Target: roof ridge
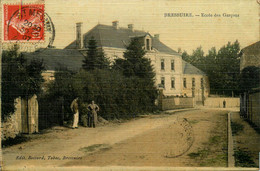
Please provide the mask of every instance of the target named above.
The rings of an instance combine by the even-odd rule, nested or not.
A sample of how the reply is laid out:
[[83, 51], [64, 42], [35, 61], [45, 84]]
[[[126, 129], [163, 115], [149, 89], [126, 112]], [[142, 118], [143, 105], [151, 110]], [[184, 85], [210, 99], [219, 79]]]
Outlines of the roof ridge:
[[[113, 28], [113, 26], [111, 25], [102, 24], [98, 24], [94, 27], [99, 26], [105, 26]], [[129, 28], [125, 27], [118, 27], [117, 31], [118, 29], [127, 30], [131, 30]], [[140, 30], [134, 29], [135, 30], [133, 32], [137, 31], [137, 32], [150, 33], [143, 30]]]

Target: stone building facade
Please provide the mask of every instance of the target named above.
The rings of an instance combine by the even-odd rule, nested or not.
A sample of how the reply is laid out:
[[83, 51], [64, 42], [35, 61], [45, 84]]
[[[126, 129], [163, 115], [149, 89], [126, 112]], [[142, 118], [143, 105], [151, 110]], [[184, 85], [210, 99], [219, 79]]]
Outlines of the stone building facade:
[[97, 46], [103, 50], [107, 58], [112, 62], [118, 58], [122, 58], [127, 46], [133, 37], [137, 37], [144, 41], [143, 47], [146, 51], [145, 57], [150, 59], [156, 74], [155, 79], [157, 88], [163, 88], [163, 94], [166, 96], [173, 96], [194, 97], [197, 102], [201, 102], [208, 97], [209, 91], [209, 84], [207, 75], [197, 68], [183, 60], [180, 54], [170, 48], [160, 41], [159, 34], [152, 35], [147, 32], [134, 29], [134, 25], [130, 24], [125, 28], [119, 27], [119, 21], [113, 21], [111, 26], [99, 24], [84, 34], [82, 32], [82, 23], [76, 23], [76, 39], [66, 47], [63, 49], [48, 48], [43, 51], [26, 54], [27, 58], [32, 58], [36, 57], [42, 59], [47, 70], [44, 74], [43, 72], [44, 79], [48, 82], [54, 79], [54, 73], [59, 67], [64, 66], [73, 71], [79, 71], [87, 51], [88, 41], [93, 37], [97, 42]]
[[142, 31], [134, 29], [134, 25], [130, 24], [125, 28], [119, 27], [119, 21], [114, 21], [111, 26], [99, 24], [83, 35], [81, 32], [81, 27], [82, 23], [76, 23], [76, 40], [69, 44], [65, 49], [75, 50], [76, 49], [80, 51], [83, 55], [86, 51], [88, 42], [93, 36], [97, 43], [98, 47], [102, 48], [107, 58], [112, 62], [118, 58], [122, 58], [127, 46], [130, 42], [132, 37], [137, 37], [143, 40], [146, 53], [145, 57], [150, 59], [155, 71], [156, 75], [156, 86], [163, 88], [163, 92], [165, 96], [182, 96], [195, 97], [196, 101], [201, 101], [207, 97], [209, 93], [209, 83], [206, 74], [197, 68], [186, 62], [182, 59], [181, 55], [167, 46], [161, 42], [159, 38], [159, 34], [156, 34], [153, 36], [147, 32]]

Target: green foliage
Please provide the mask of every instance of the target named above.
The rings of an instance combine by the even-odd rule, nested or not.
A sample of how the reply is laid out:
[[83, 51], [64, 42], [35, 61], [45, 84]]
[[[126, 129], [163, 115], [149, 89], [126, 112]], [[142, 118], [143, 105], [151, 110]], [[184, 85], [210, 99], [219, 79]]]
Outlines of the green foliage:
[[239, 133], [243, 131], [244, 127], [245, 126], [241, 124], [236, 122], [231, 122], [232, 134], [234, 135], [238, 135]]
[[41, 91], [41, 86], [44, 80], [41, 74], [44, 69], [43, 63], [44, 62], [36, 59], [31, 60], [29, 64], [25, 57], [24, 57], [22, 53], [18, 53], [19, 46], [15, 45], [8, 50], [3, 52], [2, 59], [2, 119], [15, 111], [14, 100], [19, 97], [28, 98], [35, 94], [39, 94]]
[[91, 38], [88, 43], [87, 51], [87, 55], [83, 61], [83, 65], [82, 66], [84, 70], [90, 71], [96, 69], [108, 69], [109, 67], [109, 62], [105, 56], [105, 55], [102, 49], [98, 49], [96, 39], [95, 41], [94, 37], [91, 37]]
[[201, 46], [194, 50], [190, 56], [184, 51], [182, 55], [183, 59], [192, 64], [206, 73], [209, 78], [211, 93], [216, 93], [220, 94], [224, 93], [226, 95], [231, 96], [233, 91], [235, 95], [239, 95], [239, 87], [240, 59], [239, 55], [240, 49], [239, 41], [235, 41], [232, 45], [229, 41], [227, 45], [222, 47], [217, 51], [215, 47], [213, 47], [209, 50], [207, 55], [205, 56]]
[[141, 78], [143, 78], [150, 82], [154, 82], [155, 72], [154, 74], [153, 68], [149, 59], [144, 57], [145, 53], [146, 53], [143, 48], [142, 49], [143, 43], [137, 38], [133, 38], [127, 48], [126, 52], [124, 52], [124, 59], [118, 59], [115, 61], [114, 68], [116, 69], [120, 69], [126, 77], [130, 77], [135, 76]]
[[133, 82], [133, 88], [139, 93], [134, 95], [138, 96], [137, 100], [138, 99], [137, 103], [142, 106], [143, 106], [143, 111], [147, 110], [148, 105], [151, 109], [154, 104], [154, 101], [157, 97], [157, 90], [155, 86], [155, 75], [150, 59], [144, 57], [145, 53], [146, 53], [143, 48], [143, 42], [138, 38], [133, 38], [127, 48], [126, 52], [124, 52], [124, 59], [119, 59], [115, 60], [115, 62], [113, 66], [113, 69], [117, 70], [123, 73], [123, 75]]
[[239, 148], [238, 149], [234, 151], [235, 162], [235, 166], [238, 167], [257, 167], [257, 166], [253, 160], [253, 158], [250, 152], [243, 150]]
[[[62, 97], [64, 100], [64, 104], [65, 114], [71, 117], [72, 113], [69, 108], [70, 104], [75, 97], [80, 97], [80, 114], [86, 113], [84, 108], [85, 104], [89, 104], [93, 100], [100, 106], [100, 110], [99, 115], [106, 119], [123, 118], [132, 118], [138, 115], [138, 113], [154, 110], [153, 96], [146, 90], [140, 89], [140, 88], [147, 86], [143, 80], [139, 78], [135, 77], [127, 78], [118, 71], [114, 70], [101, 70], [97, 69], [90, 72], [83, 70], [75, 74], [68, 71], [60, 71], [55, 74], [55, 81], [50, 84], [48, 90], [49, 108], [54, 110], [56, 108], [62, 108], [55, 106], [57, 101]], [[51, 113], [57, 113], [59, 109], [56, 110]]]
[[[44, 115], [46, 116], [45, 121], [48, 125], [44, 127], [46, 127], [51, 126], [56, 124], [60, 124], [62, 119], [67, 120], [71, 119], [72, 115], [72, 112], [70, 108], [70, 105], [73, 100], [73, 99], [77, 97], [77, 92], [79, 92], [75, 89], [78, 87], [73, 87], [73, 77], [76, 74], [66, 68], [60, 68], [54, 73], [55, 80], [49, 83], [48, 85], [47, 92], [40, 97], [39, 100], [39, 107], [40, 115]], [[61, 113], [64, 112], [64, 116]], [[63, 107], [63, 111], [62, 110]]]
[[29, 137], [27, 137], [23, 135], [18, 135], [14, 138], [9, 138], [5, 140], [4, 141], [3, 139], [1, 144], [3, 148], [4, 146], [4, 148], [7, 147], [12, 146], [14, 145], [23, 143], [31, 140], [31, 138]]

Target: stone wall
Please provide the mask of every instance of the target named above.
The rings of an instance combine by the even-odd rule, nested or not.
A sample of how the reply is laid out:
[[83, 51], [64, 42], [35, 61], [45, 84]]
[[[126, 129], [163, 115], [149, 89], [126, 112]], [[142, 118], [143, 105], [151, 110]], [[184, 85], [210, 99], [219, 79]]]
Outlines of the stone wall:
[[240, 105], [240, 100], [239, 98], [225, 97], [209, 97], [208, 99], [207, 97], [204, 103], [204, 106], [208, 107], [217, 108], [223, 108], [223, 102], [225, 99], [226, 103], [226, 108], [228, 108], [239, 107]]
[[8, 117], [7, 116], [2, 124], [2, 132], [1, 136], [2, 140], [5, 140], [9, 138], [14, 138], [20, 133], [21, 133], [22, 128], [21, 121], [21, 98], [17, 98], [15, 101], [15, 105], [16, 111]]
[[28, 127], [29, 125], [28, 133], [33, 133], [38, 132], [38, 104], [37, 97], [35, 94], [33, 97], [28, 100]]
[[174, 109], [187, 108], [191, 108], [195, 106], [195, 102], [194, 98], [190, 97], [169, 97], [171, 98], [166, 98], [162, 99], [161, 106], [161, 110], [169, 110]]
[[[6, 117], [2, 124], [2, 132], [1, 136], [2, 140], [5, 140], [9, 138], [14, 138], [20, 133], [31, 133], [38, 132], [38, 106], [37, 97], [35, 94], [33, 97], [28, 100], [28, 112], [27, 110], [23, 111], [22, 103], [27, 100], [19, 98], [18, 97], [15, 101], [15, 108], [16, 108], [15, 112], [8, 117]], [[22, 116], [26, 115], [26, 117]]]

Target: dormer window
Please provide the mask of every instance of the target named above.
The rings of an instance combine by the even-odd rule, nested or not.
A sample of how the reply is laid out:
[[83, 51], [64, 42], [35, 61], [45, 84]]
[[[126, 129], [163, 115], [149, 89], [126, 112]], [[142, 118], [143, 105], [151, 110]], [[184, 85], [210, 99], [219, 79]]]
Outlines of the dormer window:
[[152, 40], [150, 35], [148, 34], [147, 33], [144, 37], [143, 42], [144, 40], [144, 49], [147, 51], [151, 51], [152, 49]]

